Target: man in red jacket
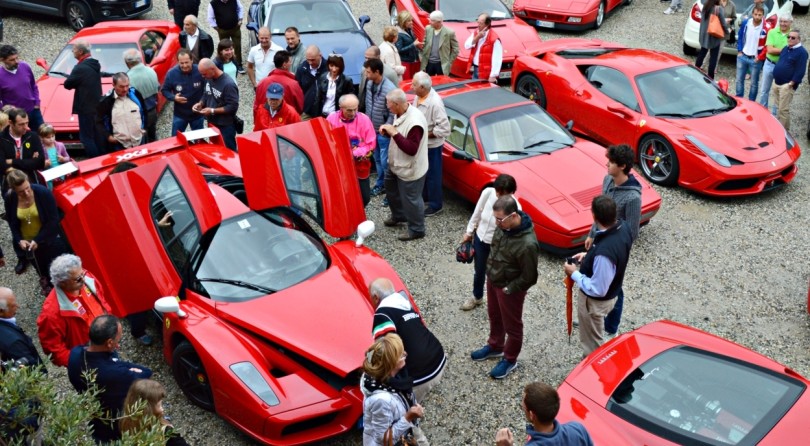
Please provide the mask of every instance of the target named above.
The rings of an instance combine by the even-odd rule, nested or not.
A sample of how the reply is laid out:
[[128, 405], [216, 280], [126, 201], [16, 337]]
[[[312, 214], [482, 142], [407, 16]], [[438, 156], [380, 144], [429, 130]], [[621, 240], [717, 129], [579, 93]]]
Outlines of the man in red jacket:
[[468, 62], [467, 71], [471, 73], [473, 79], [487, 79], [492, 83], [497, 83], [502, 65], [503, 51], [502, 45], [496, 33], [491, 28], [491, 18], [487, 13], [483, 13], [478, 16], [477, 21], [478, 27], [477, 32], [471, 34], [465, 42], [465, 48], [470, 50], [471, 56]]
[[295, 78], [294, 74], [289, 71], [292, 59], [290, 53], [285, 50], [275, 52], [274, 63], [275, 69], [257, 85], [255, 99], [253, 108], [254, 114], [254, 123], [256, 120], [256, 113], [265, 103], [265, 92], [272, 83], [277, 83], [283, 86], [284, 92], [284, 102], [292, 106], [299, 115], [303, 111], [304, 97], [303, 92]]
[[55, 286], [45, 300], [37, 322], [39, 339], [44, 353], [51, 355], [51, 361], [58, 366], [67, 366], [70, 350], [76, 346], [86, 344], [89, 340], [89, 326], [97, 316], [110, 313], [111, 309], [104, 298], [101, 286], [91, 274], [82, 268], [81, 258], [72, 254], [65, 254], [55, 258], [50, 267], [51, 278]]
[[296, 123], [301, 121], [300, 115], [288, 104], [284, 100], [284, 87], [278, 83], [273, 83], [268, 88], [265, 95], [267, 99], [265, 104], [255, 114], [256, 118], [254, 122], [254, 131], [256, 131], [279, 127], [292, 123]]

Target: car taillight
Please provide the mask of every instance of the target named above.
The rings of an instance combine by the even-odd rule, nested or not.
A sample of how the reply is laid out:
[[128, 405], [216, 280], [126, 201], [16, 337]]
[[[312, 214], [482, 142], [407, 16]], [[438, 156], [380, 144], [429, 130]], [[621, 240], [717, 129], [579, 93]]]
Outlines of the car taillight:
[[699, 7], [698, 3], [695, 3], [692, 8], [690, 13], [691, 19], [699, 23], [701, 22], [701, 11]]

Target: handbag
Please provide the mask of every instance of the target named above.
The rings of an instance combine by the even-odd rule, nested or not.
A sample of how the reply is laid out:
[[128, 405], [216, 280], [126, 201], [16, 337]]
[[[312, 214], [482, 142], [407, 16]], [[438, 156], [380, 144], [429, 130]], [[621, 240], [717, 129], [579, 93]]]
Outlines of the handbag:
[[238, 134], [243, 134], [244, 130], [245, 121], [241, 118], [238, 116], [234, 116], [234, 121], [235, 129]]
[[413, 434], [412, 429], [408, 429], [405, 434], [402, 435], [398, 438], [394, 438], [393, 431], [393, 423], [384, 433], [382, 445], [385, 446], [419, 446]]
[[473, 245], [471, 241], [467, 241], [461, 243], [456, 249], [456, 261], [460, 263], [472, 263], [475, 255], [475, 251]]
[[709, 23], [707, 31], [710, 36], [720, 39], [725, 39], [725, 32], [724, 27], [719, 17], [713, 12], [709, 15]]

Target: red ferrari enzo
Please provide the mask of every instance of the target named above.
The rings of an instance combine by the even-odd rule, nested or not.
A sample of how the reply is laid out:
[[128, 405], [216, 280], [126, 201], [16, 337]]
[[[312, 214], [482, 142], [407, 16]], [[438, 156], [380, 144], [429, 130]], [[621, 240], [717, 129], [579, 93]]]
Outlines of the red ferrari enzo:
[[574, 2], [563, 0], [515, 0], [512, 9], [515, 15], [525, 20], [530, 24], [542, 28], [551, 28], [565, 30], [583, 30], [591, 28], [598, 29], [602, 24], [606, 15], [619, 6], [631, 4], [632, 0], [588, 0], [580, 2]]
[[669, 321], [659, 321], [613, 339], [596, 350], [574, 369], [559, 387], [560, 403], [559, 422], [578, 421], [585, 425], [596, 444], [619, 446], [654, 445], [783, 445], [804, 443], [810, 399], [805, 393], [810, 382], [789, 368], [737, 344], [693, 328]]
[[[261, 443], [277, 445], [296, 445], [314, 442], [352, 429], [361, 415], [363, 397], [358, 386], [364, 350], [371, 344], [372, 306], [368, 298], [368, 286], [376, 277], [387, 276], [407, 294], [396, 272], [377, 253], [348, 238], [355, 232], [366, 238], [374, 228], [365, 218], [346, 131], [333, 129], [321, 118], [238, 137], [239, 155], [225, 148], [217, 130], [209, 128], [78, 163], [78, 174], [55, 188], [58, 206], [64, 214], [62, 226], [73, 249], [104, 284], [115, 313], [121, 316], [154, 308], [162, 313], [164, 354], [182, 391], [192, 402], [219, 415]], [[302, 217], [307, 216], [339, 241], [328, 245]], [[112, 174], [111, 169], [123, 160], [136, 164], [132, 169]]]
[[518, 93], [536, 102], [563, 123], [573, 119], [573, 130], [604, 145], [627, 143], [636, 149], [642, 172], [654, 183], [669, 186], [677, 184], [699, 193], [716, 196], [733, 196], [754, 194], [782, 186], [792, 181], [798, 172], [797, 161], [801, 153], [797, 141], [766, 109], [751, 101], [730, 96], [702, 72], [685, 60], [660, 51], [627, 48], [622, 45], [599, 40], [562, 39], [545, 43], [537, 56], [523, 56], [518, 58], [513, 69], [512, 88]]
[[499, 0], [386, 0], [392, 25], [397, 25], [396, 17], [399, 11], [408, 11], [414, 19], [413, 32], [420, 41], [425, 42], [425, 30], [429, 25], [429, 13], [438, 9], [445, 15], [444, 24], [455, 32], [459, 45], [460, 52], [451, 69], [451, 75], [468, 79], [472, 75], [466, 71], [471, 52], [463, 47], [468, 36], [477, 32], [477, 17], [482, 12], [488, 12], [492, 20], [492, 28], [500, 37], [503, 48], [503, 62], [500, 75], [500, 79], [507, 79], [512, 75], [511, 68], [516, 57], [525, 51], [531, 51], [541, 41], [535, 29], [522, 21], [515, 18], [506, 6]]
[[[593, 222], [590, 206], [593, 198], [601, 193], [602, 180], [606, 174], [605, 148], [573, 136], [540, 107], [520, 96], [485, 81], [455, 81], [445, 77], [433, 77], [433, 86], [442, 98], [451, 124], [451, 135], [446, 139], [442, 156], [444, 185], [469, 201], [476, 202], [484, 188], [489, 187], [499, 174], [505, 173], [514, 176], [519, 187], [516, 194], [524, 210], [533, 220], [538, 241], [546, 251], [562, 255], [581, 249]], [[642, 224], [649, 222], [659, 209], [662, 198], [640, 177], [642, 188]]]
[[[41, 101], [41, 107], [44, 120], [54, 126], [57, 140], [64, 143], [68, 149], [82, 149], [78, 136], [78, 117], [71, 113], [74, 91], [64, 89], [63, 84], [77, 62], [72, 53], [72, 43], [79, 39], [84, 39], [91, 44], [92, 57], [98, 60], [101, 66], [102, 84], [102, 92], [105, 93], [112, 88], [112, 75], [118, 72], [124, 72], [128, 70], [123, 58], [123, 51], [130, 49], [139, 49], [143, 55], [143, 61], [157, 72], [159, 83], [162, 84], [169, 69], [176, 65], [176, 53], [180, 49], [179, 38], [179, 29], [172, 21], [151, 20], [103, 22], [79, 31], [62, 50], [50, 66], [44, 58], [38, 58], [35, 62], [47, 72], [37, 80]], [[166, 99], [158, 93], [158, 112], [162, 109]]]

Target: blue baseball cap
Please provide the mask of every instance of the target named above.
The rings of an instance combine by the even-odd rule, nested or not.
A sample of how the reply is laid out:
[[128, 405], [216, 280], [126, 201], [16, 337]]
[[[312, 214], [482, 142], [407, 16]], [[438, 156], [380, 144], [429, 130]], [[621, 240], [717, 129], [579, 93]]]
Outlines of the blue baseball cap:
[[266, 97], [269, 99], [282, 99], [283, 97], [284, 89], [282, 85], [278, 83], [272, 83], [267, 90]]

